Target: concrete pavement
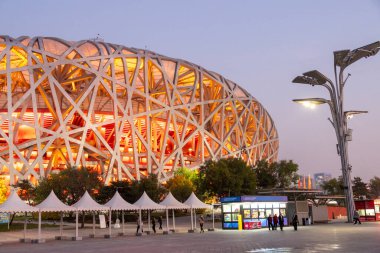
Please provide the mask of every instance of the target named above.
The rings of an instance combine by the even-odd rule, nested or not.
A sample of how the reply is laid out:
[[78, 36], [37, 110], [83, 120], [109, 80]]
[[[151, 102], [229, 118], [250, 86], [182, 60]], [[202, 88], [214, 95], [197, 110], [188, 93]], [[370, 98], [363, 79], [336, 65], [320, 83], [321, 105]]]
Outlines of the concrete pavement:
[[[380, 223], [371, 222], [360, 225], [355, 225], [344, 223], [331, 224], [307, 226], [301, 226], [298, 231], [293, 231], [292, 227], [288, 227], [283, 231], [269, 231], [265, 229], [249, 231], [228, 231], [218, 230], [215, 232], [207, 232], [203, 234], [197, 233], [192, 234], [186, 233], [182, 228], [182, 233], [178, 233], [167, 235], [158, 234], [154, 235], [147, 235], [140, 237], [132, 236], [133, 230], [132, 226], [129, 230], [132, 234], [124, 237], [118, 237], [109, 239], [97, 238], [93, 239], [85, 238], [81, 241], [48, 241], [44, 244], [33, 244], [7, 243], [0, 246], [0, 252], [13, 253], [23, 253], [28, 251], [45, 253], [56, 252], [95, 252], [99, 253], [124, 252], [153, 252], [157, 253], [162, 252], [181, 252], [186, 253], [209, 252], [329, 252], [380, 252]], [[87, 229], [80, 231], [87, 232]]]

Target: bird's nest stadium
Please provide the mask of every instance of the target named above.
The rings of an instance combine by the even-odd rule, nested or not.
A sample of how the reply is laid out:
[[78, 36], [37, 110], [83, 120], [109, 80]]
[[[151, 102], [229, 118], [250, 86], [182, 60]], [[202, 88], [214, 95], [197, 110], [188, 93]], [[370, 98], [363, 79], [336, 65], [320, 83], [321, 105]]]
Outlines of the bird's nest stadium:
[[240, 157], [252, 165], [259, 159], [276, 160], [279, 146], [278, 136], [273, 120], [260, 103], [240, 86], [218, 74], [186, 61], [160, 55], [151, 51], [132, 48], [96, 40], [86, 40], [75, 42], [49, 37], [18, 37], [0, 36], [0, 174], [9, 178], [11, 185], [21, 179], [28, 179], [34, 182], [40, 178], [59, 171], [69, 166], [84, 166], [98, 171], [105, 183], [115, 180], [137, 180], [151, 173], [157, 174], [160, 181], [166, 181], [178, 167], [196, 168], [209, 159], [218, 159], [224, 157]]

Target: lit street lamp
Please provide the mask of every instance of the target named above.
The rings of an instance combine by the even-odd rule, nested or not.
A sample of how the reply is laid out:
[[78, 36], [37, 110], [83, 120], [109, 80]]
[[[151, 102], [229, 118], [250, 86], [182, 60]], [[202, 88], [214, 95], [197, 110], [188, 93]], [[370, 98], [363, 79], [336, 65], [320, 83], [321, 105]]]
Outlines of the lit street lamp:
[[291, 82], [296, 83], [307, 84], [313, 86], [317, 85], [325, 87], [329, 92], [330, 98], [329, 100], [321, 98], [295, 99], [293, 101], [313, 109], [315, 106], [327, 103], [330, 107], [332, 119], [328, 119], [332, 124], [336, 133], [338, 153], [341, 159], [342, 172], [347, 210], [348, 222], [353, 222], [353, 213], [355, 209], [353, 195], [351, 177], [351, 171], [352, 167], [349, 163], [347, 146], [347, 142], [352, 139], [352, 130], [347, 128], [347, 119], [352, 117], [357, 114], [367, 113], [367, 111], [343, 111], [344, 94], [343, 91], [347, 80], [350, 75], [349, 73], [345, 78], [344, 73], [345, 68], [362, 58], [366, 58], [374, 55], [378, 53], [380, 49], [380, 41], [378, 41], [354, 50], [343, 50], [334, 52], [334, 63], [335, 83], [317, 70], [310, 71], [305, 73], [301, 76], [298, 76]]

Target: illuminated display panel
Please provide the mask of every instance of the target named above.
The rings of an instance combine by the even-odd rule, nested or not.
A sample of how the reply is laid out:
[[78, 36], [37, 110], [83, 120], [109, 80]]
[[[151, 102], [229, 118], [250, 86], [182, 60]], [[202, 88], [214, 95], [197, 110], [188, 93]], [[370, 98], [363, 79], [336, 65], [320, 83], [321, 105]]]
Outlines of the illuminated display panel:
[[276, 161], [278, 151], [278, 136], [273, 120], [257, 100], [235, 83], [218, 74], [186, 61], [171, 58], [149, 51], [130, 48], [115, 44], [89, 40], [70, 42], [58, 38], [30, 37], [13, 38], [0, 35], [0, 174], [9, 176], [11, 185], [19, 179], [35, 180], [70, 166], [84, 166], [98, 171], [105, 183], [115, 180], [137, 180], [151, 173], [157, 174], [160, 181], [166, 181], [178, 167], [197, 168], [207, 160], [225, 157], [241, 157], [252, 166], [258, 160]]

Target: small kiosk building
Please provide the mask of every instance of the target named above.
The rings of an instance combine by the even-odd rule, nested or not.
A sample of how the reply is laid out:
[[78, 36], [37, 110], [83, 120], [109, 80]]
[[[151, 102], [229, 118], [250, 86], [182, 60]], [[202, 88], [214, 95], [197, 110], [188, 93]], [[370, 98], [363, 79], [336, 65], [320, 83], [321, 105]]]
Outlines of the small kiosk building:
[[277, 216], [281, 213], [284, 217], [284, 225], [288, 225], [287, 212], [286, 212], [288, 200], [287, 196], [237, 196], [233, 197], [225, 197], [221, 198], [222, 212], [222, 229], [239, 229], [239, 222], [241, 222], [242, 229], [252, 229], [264, 227], [267, 227], [267, 217], [277, 214]]

